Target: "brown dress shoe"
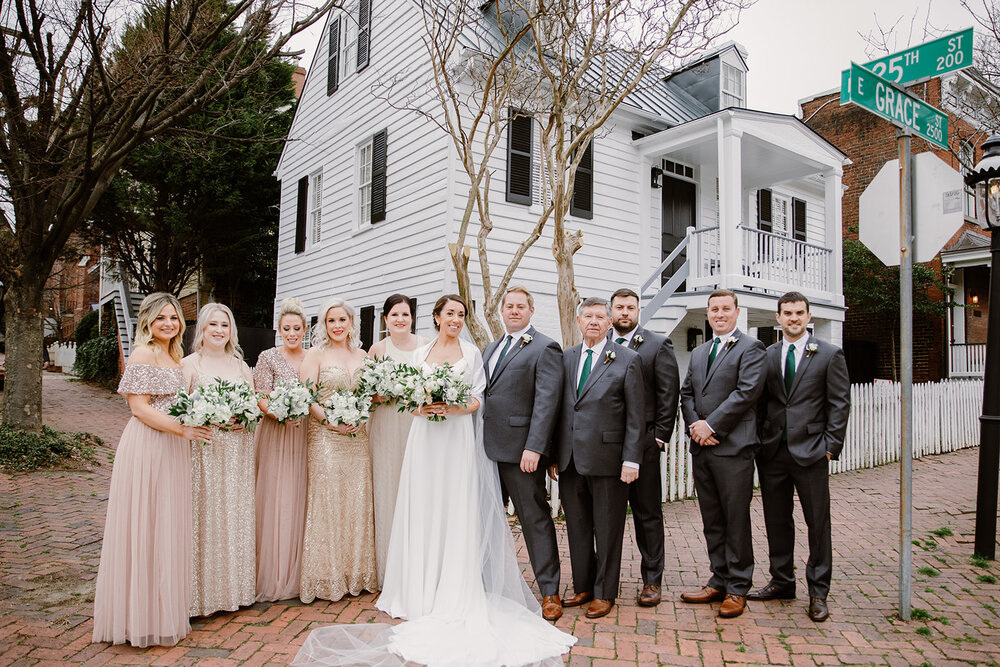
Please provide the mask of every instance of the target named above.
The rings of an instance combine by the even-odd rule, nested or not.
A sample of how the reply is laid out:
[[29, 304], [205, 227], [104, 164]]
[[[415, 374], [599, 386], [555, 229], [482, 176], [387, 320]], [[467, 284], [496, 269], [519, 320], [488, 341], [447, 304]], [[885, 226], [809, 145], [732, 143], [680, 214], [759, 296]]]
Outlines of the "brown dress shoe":
[[810, 597], [810, 602], [808, 610], [808, 617], [815, 622], [822, 622], [828, 619], [829, 615], [828, 607], [824, 598], [818, 598]]
[[796, 595], [794, 585], [790, 587], [783, 587], [772, 581], [762, 588], [749, 592], [746, 596], [748, 600], [759, 601], [764, 601], [778, 599], [795, 599]]
[[583, 592], [581, 593], [577, 593], [563, 600], [562, 603], [562, 607], [572, 607], [579, 606], [592, 600], [593, 600], [593, 592]]
[[643, 587], [637, 599], [637, 605], [645, 607], [652, 607], [657, 605], [661, 600], [661, 586], [657, 585], [652, 585], [646, 584]]
[[595, 619], [608, 615], [614, 604], [613, 600], [594, 599], [591, 603], [586, 613], [587, 618]]
[[545, 620], [552, 621], [558, 620], [563, 614], [563, 606], [559, 594], [548, 596], [544, 596], [542, 602], [542, 615]]
[[746, 605], [746, 597], [733, 594], [727, 594], [718, 612], [718, 616], [725, 618], [730, 618], [737, 617], [744, 612]]
[[690, 603], [709, 603], [718, 600], [722, 600], [725, 596], [725, 592], [706, 585], [700, 590], [696, 592], [683, 592], [680, 597], [682, 601]]

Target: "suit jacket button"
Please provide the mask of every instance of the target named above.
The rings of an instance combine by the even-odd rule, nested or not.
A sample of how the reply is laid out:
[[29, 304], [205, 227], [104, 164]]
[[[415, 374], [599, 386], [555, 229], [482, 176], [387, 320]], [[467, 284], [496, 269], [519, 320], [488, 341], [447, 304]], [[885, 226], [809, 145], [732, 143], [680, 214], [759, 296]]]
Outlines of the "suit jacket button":
[[575, 411], [579, 411], [579, 407], [577, 406], [575, 406], [574, 409]]

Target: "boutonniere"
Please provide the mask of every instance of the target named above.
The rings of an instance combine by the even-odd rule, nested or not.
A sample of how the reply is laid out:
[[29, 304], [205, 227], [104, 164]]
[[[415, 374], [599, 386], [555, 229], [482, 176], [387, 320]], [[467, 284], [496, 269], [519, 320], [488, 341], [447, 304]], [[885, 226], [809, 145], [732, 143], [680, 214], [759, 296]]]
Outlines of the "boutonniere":
[[634, 345], [635, 348], [638, 348], [644, 341], [643, 337], [641, 335], [637, 335], [633, 337]]
[[615, 352], [611, 350], [605, 350], [605, 356], [604, 363], [605, 365], [613, 361], [616, 357]]
[[818, 350], [818, 344], [814, 343], [809, 343], [806, 347], [806, 356], [809, 357]]
[[521, 335], [520, 339], [520, 343], [519, 347], [523, 347], [528, 344], [532, 341], [532, 336], [526, 333]]
[[726, 350], [730, 349], [735, 346], [738, 341], [739, 340], [735, 337], [730, 337], [727, 341], [725, 348]]

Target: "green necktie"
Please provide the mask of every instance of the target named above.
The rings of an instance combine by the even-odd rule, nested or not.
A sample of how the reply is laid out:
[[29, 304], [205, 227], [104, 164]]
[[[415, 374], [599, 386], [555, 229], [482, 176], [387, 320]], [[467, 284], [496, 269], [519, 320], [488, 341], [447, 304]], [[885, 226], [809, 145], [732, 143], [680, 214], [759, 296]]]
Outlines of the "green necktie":
[[721, 339], [715, 336], [708, 360], [708, 365], [707, 370], [711, 371], [710, 370], [716, 358], [717, 353], [719, 344]]
[[625, 338], [623, 337], [619, 337], [616, 339], [616, 343], [620, 345], [624, 343], [625, 342]]
[[591, 372], [593, 350], [589, 349], [586, 352], [587, 356], [585, 360], [579, 380], [577, 393], [579, 398], [579, 396]]
[[785, 362], [784, 385], [785, 383], [786, 394], [790, 394], [794, 381], [796, 369], [795, 360], [795, 346], [790, 344]]
[[491, 375], [491, 380], [495, 377], [509, 349], [512, 342], [512, 336], [508, 335], [506, 337], [506, 342], [500, 353]]

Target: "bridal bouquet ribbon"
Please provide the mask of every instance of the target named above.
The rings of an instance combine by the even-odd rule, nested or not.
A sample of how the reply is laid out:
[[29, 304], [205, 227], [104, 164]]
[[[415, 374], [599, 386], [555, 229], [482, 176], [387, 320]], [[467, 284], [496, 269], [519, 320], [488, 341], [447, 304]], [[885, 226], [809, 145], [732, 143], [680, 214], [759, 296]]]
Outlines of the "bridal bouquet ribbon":
[[[323, 406], [326, 419], [330, 424], [336, 425], [343, 424], [351, 426], [359, 426], [369, 418], [372, 407], [372, 399], [370, 394], [358, 391], [340, 390], [331, 393], [321, 404]], [[357, 434], [348, 434], [352, 437]]]
[[293, 421], [308, 415], [311, 403], [320, 401], [319, 394], [309, 381], [305, 382], [283, 380], [278, 382], [272, 391], [264, 396], [269, 400], [268, 408], [280, 424]]
[[212, 425], [223, 428], [233, 422], [243, 425], [249, 430], [253, 429], [262, 414], [257, 403], [258, 397], [247, 383], [218, 379], [189, 393], [179, 389], [177, 398], [168, 410], [168, 414], [176, 418], [184, 426], [205, 426]]

